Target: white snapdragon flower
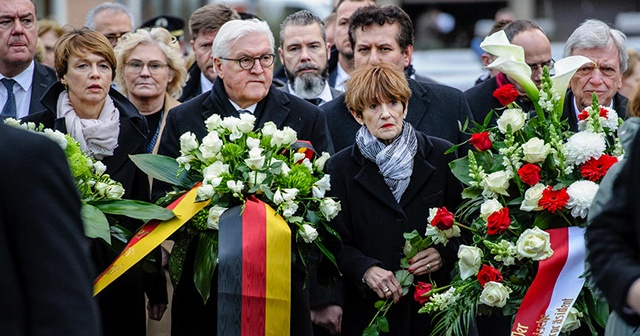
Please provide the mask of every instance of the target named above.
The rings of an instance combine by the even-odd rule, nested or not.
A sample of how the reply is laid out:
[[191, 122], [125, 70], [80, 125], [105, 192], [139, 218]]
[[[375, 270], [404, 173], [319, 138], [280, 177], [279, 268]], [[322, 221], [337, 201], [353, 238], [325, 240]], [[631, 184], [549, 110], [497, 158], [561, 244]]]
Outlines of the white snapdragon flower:
[[572, 183], [567, 189], [567, 193], [570, 198], [566, 205], [568, 209], [571, 209], [571, 215], [575, 218], [581, 217], [582, 218], [586, 218], [588, 213], [589, 208], [599, 188], [598, 184], [594, 182], [586, 180], [582, 180]]
[[300, 235], [306, 243], [312, 243], [319, 235], [316, 229], [310, 225], [308, 224], [303, 224], [300, 230], [299, 231]]
[[312, 187], [312, 193], [314, 198], [318, 198], [319, 199], [323, 198], [326, 192], [327, 191], [331, 190], [330, 175], [326, 174], [320, 179], [320, 180], [316, 181]]
[[94, 172], [97, 176], [102, 176], [105, 172], [107, 167], [101, 161], [97, 161], [92, 164]]
[[209, 215], [207, 219], [207, 226], [209, 229], [218, 230], [219, 228], [219, 222], [221, 215], [228, 209], [226, 208], [215, 205], [211, 207], [209, 211]]
[[480, 303], [490, 306], [500, 308], [504, 307], [509, 296], [509, 289], [499, 282], [489, 281], [485, 285], [479, 299]]
[[543, 260], [548, 258], [553, 255], [553, 251], [550, 245], [550, 235], [537, 227], [532, 228], [534, 229], [527, 229], [521, 234], [516, 243], [516, 248], [518, 255], [525, 258], [529, 258], [535, 261]]
[[320, 211], [324, 216], [327, 221], [331, 220], [338, 214], [341, 209], [341, 205], [339, 201], [335, 201], [334, 199], [330, 198], [324, 198], [321, 202], [319, 207]]
[[64, 150], [67, 146], [67, 140], [64, 134], [63, 133], [56, 130], [48, 129], [44, 129], [44, 135], [48, 138], [52, 140], [57, 144]]
[[501, 115], [497, 121], [498, 128], [501, 133], [506, 134], [508, 126], [511, 126], [511, 133], [515, 132], [523, 128], [525, 124], [526, 118], [526, 114], [520, 109], [506, 109]]
[[288, 201], [283, 203], [282, 214], [282, 215], [285, 219], [295, 215], [296, 211], [297, 213], [298, 205], [293, 201]]
[[550, 144], [545, 144], [544, 140], [534, 137], [529, 139], [526, 143], [522, 145], [523, 155], [524, 153], [524, 159], [526, 162], [533, 163], [543, 162], [551, 151], [551, 147]]
[[481, 249], [474, 246], [460, 245], [457, 256], [458, 256], [458, 263], [460, 271], [460, 276], [462, 280], [466, 280], [468, 278], [477, 274], [482, 264], [483, 253]]

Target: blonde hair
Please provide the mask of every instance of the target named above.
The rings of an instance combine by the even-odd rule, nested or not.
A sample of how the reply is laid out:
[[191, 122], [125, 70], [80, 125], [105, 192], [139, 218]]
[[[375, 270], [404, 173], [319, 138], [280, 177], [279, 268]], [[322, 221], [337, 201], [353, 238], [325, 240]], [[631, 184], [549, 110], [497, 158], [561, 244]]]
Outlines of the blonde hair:
[[116, 74], [116, 82], [119, 88], [126, 97], [128, 94], [124, 80], [124, 69], [126, 61], [131, 53], [140, 44], [156, 46], [161, 50], [165, 57], [170, 71], [173, 73], [173, 78], [168, 84], [166, 90], [172, 97], [176, 98], [180, 97], [184, 85], [187, 79], [187, 70], [184, 58], [181, 53], [179, 44], [176, 38], [167, 30], [161, 27], [147, 29], [139, 29], [134, 32], [123, 35], [115, 50], [117, 61], [120, 66]]
[[407, 80], [403, 71], [394, 65], [386, 63], [382, 63], [377, 65], [367, 65], [357, 69], [353, 72], [350, 78], [346, 83], [345, 102], [349, 110], [360, 116], [366, 107], [371, 105], [394, 100], [402, 103], [405, 108], [411, 94], [411, 90]]

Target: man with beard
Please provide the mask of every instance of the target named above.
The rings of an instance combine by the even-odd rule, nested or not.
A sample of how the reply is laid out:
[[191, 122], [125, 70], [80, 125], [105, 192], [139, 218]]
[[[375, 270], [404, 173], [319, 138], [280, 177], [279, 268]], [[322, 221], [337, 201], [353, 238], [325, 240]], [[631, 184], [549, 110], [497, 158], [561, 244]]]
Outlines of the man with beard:
[[328, 71], [328, 62], [330, 46], [326, 42], [326, 36], [324, 23], [319, 17], [306, 10], [302, 10], [287, 17], [281, 25], [280, 34], [280, 46], [278, 50], [281, 62], [288, 80], [287, 84], [279, 89], [304, 99], [318, 106], [327, 102], [340, 95], [341, 91], [331, 88], [327, 83]]

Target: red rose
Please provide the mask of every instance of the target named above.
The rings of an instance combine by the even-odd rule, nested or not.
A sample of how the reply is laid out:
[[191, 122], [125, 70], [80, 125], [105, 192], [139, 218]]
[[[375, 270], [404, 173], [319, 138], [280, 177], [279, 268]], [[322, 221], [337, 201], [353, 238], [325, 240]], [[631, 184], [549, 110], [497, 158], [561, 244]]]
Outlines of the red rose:
[[584, 110], [579, 114], [577, 116], [578, 120], [586, 120], [589, 116], [590, 114], [586, 111], [588, 110]]
[[414, 300], [420, 304], [421, 305], [423, 305], [430, 300], [430, 295], [428, 295], [429, 293], [432, 289], [432, 285], [429, 283], [421, 282], [419, 281], [416, 286], [416, 288], [414, 294]]
[[509, 228], [511, 221], [509, 214], [509, 209], [506, 207], [504, 207], [498, 211], [493, 212], [487, 219], [487, 233], [490, 235], [496, 235], [501, 234]]
[[477, 275], [477, 278], [482, 287], [488, 282], [492, 281], [497, 282], [501, 282], [503, 279], [503, 277], [498, 269], [495, 268], [485, 264], [483, 264], [481, 269], [480, 270]]
[[583, 164], [580, 168], [581, 175], [585, 178], [594, 182], [597, 182], [604, 177], [604, 176], [608, 171], [610, 167], [618, 161], [616, 157], [609, 155], [605, 154], [596, 159], [592, 158]]
[[605, 108], [601, 107], [599, 113], [600, 117], [607, 118], [608, 110]]
[[514, 102], [519, 95], [513, 84], [507, 84], [498, 88], [493, 92], [493, 96], [499, 101], [501, 105], [505, 106], [510, 104], [510, 103]]
[[538, 204], [544, 209], [549, 211], [552, 213], [565, 207], [569, 200], [569, 196], [565, 188], [558, 190], [553, 190], [553, 186], [549, 186], [543, 190], [541, 199], [540, 199]]
[[431, 225], [436, 227], [441, 230], [447, 230], [451, 228], [454, 223], [454, 214], [448, 211], [445, 206], [438, 209], [436, 214], [432, 220]]
[[530, 163], [524, 165], [518, 170], [518, 174], [521, 180], [525, 183], [530, 186], [537, 184], [540, 180], [540, 174], [541, 168], [537, 165]]
[[491, 149], [492, 145], [492, 143], [489, 137], [489, 133], [487, 131], [483, 131], [485, 132], [476, 133], [471, 136], [471, 140], [470, 141], [473, 146], [479, 151], [485, 151]]

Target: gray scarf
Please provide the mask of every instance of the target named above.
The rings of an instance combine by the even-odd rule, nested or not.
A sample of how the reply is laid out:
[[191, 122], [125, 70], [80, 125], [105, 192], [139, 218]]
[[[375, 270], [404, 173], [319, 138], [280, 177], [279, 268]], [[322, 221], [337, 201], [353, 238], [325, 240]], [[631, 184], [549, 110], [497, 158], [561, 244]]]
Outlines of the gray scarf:
[[386, 145], [370, 133], [365, 124], [359, 129], [356, 135], [356, 143], [363, 156], [372, 162], [376, 163], [386, 183], [392, 192], [398, 203], [409, 184], [413, 168], [414, 158], [417, 151], [417, 138], [414, 129], [411, 124], [403, 121], [403, 128], [401, 134], [394, 139], [389, 145]]

